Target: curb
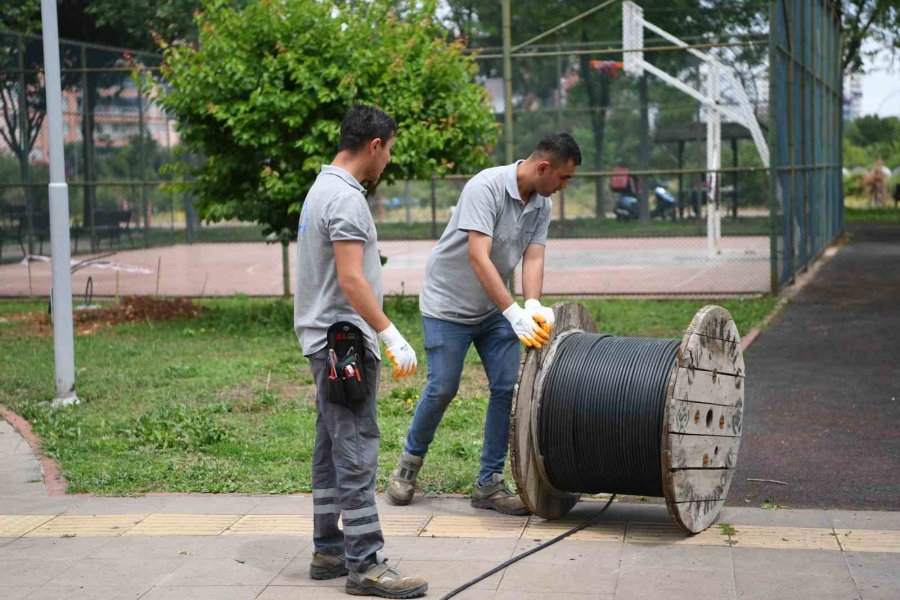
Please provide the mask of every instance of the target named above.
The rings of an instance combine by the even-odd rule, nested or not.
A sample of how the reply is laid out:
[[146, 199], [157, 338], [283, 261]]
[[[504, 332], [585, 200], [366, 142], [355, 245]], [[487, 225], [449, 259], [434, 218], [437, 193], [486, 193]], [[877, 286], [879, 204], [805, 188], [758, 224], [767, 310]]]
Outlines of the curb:
[[29, 422], [19, 415], [0, 404], [0, 416], [12, 425], [30, 446], [41, 469], [45, 487], [48, 495], [53, 497], [66, 496], [67, 483], [62, 476], [58, 462], [44, 453], [42, 446], [43, 440], [33, 431]]
[[749, 347], [755, 342], [761, 332], [760, 327], [753, 327], [741, 340], [741, 348], [742, 352], [746, 352]]

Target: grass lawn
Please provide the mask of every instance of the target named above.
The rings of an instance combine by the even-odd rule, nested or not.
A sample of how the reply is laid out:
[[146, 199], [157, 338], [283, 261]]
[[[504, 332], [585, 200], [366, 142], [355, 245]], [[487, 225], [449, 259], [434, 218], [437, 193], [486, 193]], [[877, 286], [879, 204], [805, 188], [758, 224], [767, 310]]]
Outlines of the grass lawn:
[[[51, 327], [44, 322], [45, 303], [0, 302], [0, 355], [4, 356], [0, 387], [0, 403], [27, 417], [44, 441], [47, 453], [59, 460], [70, 491], [120, 495], [155, 491], [287, 493], [309, 491], [315, 415], [313, 382], [292, 330], [292, 305], [284, 300], [237, 298], [203, 301], [199, 316], [163, 321], [142, 321], [103, 325], [94, 322], [76, 323], [76, 359], [79, 406], [53, 411], [46, 406], [53, 393], [53, 348]], [[488, 386], [475, 351], [468, 356], [460, 393], [447, 412], [420, 477], [422, 489], [434, 492], [468, 492], [477, 471]], [[416, 298], [392, 298], [385, 305], [389, 315], [417, 348], [421, 367], [413, 380], [394, 381], [385, 367], [379, 392], [379, 420], [382, 436], [378, 485], [381, 490], [402, 448], [405, 432], [426, 375], [421, 327]], [[603, 330], [619, 335], [679, 337], [703, 301], [585, 300]], [[772, 298], [717, 301], [733, 313], [743, 335], [760, 322], [777, 302]]]
[[845, 211], [845, 223], [900, 223], [900, 209], [891, 206], [875, 208], [846, 206]]

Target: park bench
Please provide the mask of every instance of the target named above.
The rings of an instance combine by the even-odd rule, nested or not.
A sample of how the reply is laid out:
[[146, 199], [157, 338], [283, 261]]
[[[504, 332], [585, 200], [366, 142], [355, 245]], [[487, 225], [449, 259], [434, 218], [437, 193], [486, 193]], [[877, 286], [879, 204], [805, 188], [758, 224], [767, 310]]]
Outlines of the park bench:
[[[110, 247], [120, 244], [123, 234], [127, 236], [132, 248], [133, 242], [131, 224], [132, 210], [96, 210], [94, 214], [93, 230], [90, 223], [85, 223], [78, 228], [78, 233], [84, 232], [89, 236], [93, 234], [96, 238], [99, 249], [102, 239], [108, 239]], [[75, 235], [75, 253], [78, 249], [78, 235]]]

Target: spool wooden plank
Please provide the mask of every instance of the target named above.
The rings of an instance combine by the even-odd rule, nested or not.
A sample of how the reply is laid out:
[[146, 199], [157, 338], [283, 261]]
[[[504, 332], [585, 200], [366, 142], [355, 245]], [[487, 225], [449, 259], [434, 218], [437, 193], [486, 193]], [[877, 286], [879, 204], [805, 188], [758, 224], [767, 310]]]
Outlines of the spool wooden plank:
[[715, 305], [708, 305], [697, 312], [701, 316], [701, 321], [694, 330], [695, 333], [709, 337], [732, 342], [740, 342], [739, 330], [730, 315], [727, 318], [716, 310], [722, 308]]
[[555, 519], [566, 515], [577, 502], [581, 495], [557, 490], [546, 480], [538, 450], [534, 428], [534, 416], [540, 408], [540, 375], [547, 370], [552, 362], [560, 338], [568, 331], [579, 330], [596, 333], [597, 329], [593, 318], [587, 308], [577, 303], [561, 303], [553, 306], [556, 321], [549, 345], [540, 350], [527, 349], [521, 363], [518, 381], [514, 393], [511, 416], [511, 434], [510, 453], [511, 469], [519, 494], [529, 511], [546, 519]]
[[677, 371], [673, 399], [734, 406], [740, 406], [743, 402], [743, 393], [744, 377], [729, 375], [679, 367]]
[[725, 500], [734, 473], [740, 441], [744, 400], [745, 369], [738, 331], [728, 311], [721, 307], [710, 305], [698, 311], [685, 333], [680, 346], [667, 392], [667, 401], [664, 420], [667, 426], [662, 434], [663, 491], [670, 514], [678, 525], [687, 532], [698, 533], [714, 522]]
[[672, 400], [668, 417], [669, 434], [681, 434], [723, 436], [739, 436], [742, 428], [742, 406], [726, 406], [696, 402], [688, 402], [677, 400]]
[[[686, 531], [693, 533], [698, 533], [705, 530], [714, 523], [726, 500], [722, 499], [720, 500], [707, 500], [678, 503], [676, 505], [676, 509], [679, 515], [678, 525]], [[672, 513], [670, 506], [670, 514]]]
[[732, 469], [684, 469], [670, 471], [667, 478], [674, 491], [674, 502], [679, 503], [707, 500], [724, 500], [733, 474]]
[[732, 468], [736, 466], [737, 455], [740, 442], [739, 438], [686, 435], [670, 436], [669, 460], [671, 468], [688, 469], [707, 468], [711, 469]]
[[740, 342], [730, 342], [693, 333], [689, 336], [688, 343], [683, 346], [683, 362], [682, 366], [699, 370], [739, 376], [743, 376], [745, 369]]

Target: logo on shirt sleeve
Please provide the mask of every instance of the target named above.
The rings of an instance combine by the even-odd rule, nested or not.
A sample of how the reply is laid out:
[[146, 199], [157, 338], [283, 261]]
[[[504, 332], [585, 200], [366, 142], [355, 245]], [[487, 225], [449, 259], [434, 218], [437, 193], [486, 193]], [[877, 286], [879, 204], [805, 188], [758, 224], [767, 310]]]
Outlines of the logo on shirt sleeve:
[[309, 224], [309, 215], [307, 211], [303, 211], [301, 216], [301, 220], [298, 227], [298, 235], [303, 235], [307, 232]]

